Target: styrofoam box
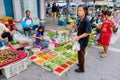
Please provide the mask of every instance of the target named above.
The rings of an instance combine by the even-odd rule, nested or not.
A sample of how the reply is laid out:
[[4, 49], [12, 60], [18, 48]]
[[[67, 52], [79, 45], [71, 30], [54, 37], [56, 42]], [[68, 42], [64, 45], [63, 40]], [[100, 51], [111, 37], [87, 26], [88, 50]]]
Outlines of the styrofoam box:
[[11, 63], [11, 64], [4, 67], [3, 66], [2, 73], [6, 78], [9, 78], [18, 74], [26, 69], [27, 69], [27, 58], [26, 58], [24, 59], [23, 59], [17, 62]]

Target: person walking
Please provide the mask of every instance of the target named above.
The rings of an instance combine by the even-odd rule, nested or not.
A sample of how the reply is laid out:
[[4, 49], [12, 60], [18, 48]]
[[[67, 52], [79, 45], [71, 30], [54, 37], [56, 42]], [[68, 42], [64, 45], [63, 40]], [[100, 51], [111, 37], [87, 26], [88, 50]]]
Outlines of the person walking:
[[52, 8], [52, 17], [55, 18], [56, 18], [56, 12], [57, 10], [56, 3], [53, 3]]
[[88, 12], [88, 8], [87, 7], [83, 5], [79, 5], [78, 8], [78, 17], [80, 17], [80, 21], [79, 19], [78, 24], [76, 24], [76, 20], [74, 20], [74, 27], [77, 31], [77, 36], [74, 38], [79, 42], [80, 46], [80, 51], [78, 51], [78, 64], [76, 64], [80, 67], [77, 69], [75, 69], [75, 72], [79, 72], [77, 73], [83, 72], [81, 73], [85, 72], [84, 65], [85, 65], [84, 61], [85, 63], [85, 56], [84, 58], [85, 54], [85, 51], [88, 44], [89, 36], [91, 32], [91, 24], [88, 18], [87, 19]]

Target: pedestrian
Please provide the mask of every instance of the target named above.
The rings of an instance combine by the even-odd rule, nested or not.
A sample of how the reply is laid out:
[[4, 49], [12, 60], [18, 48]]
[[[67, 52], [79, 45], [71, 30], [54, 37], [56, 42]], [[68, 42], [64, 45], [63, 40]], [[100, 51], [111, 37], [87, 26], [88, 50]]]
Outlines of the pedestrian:
[[80, 67], [77, 69], [75, 69], [75, 72], [79, 72], [77, 73], [83, 72], [81, 73], [85, 72], [84, 65], [85, 59], [84, 55], [85, 57], [85, 51], [88, 44], [89, 36], [91, 32], [91, 24], [88, 18], [87, 19], [88, 12], [88, 8], [87, 7], [83, 5], [79, 5], [78, 8], [78, 17], [80, 17], [80, 21], [79, 19], [78, 24], [76, 24], [76, 20], [74, 20], [74, 27], [77, 31], [77, 36], [74, 38], [79, 42], [81, 49], [80, 47], [80, 51], [78, 51], [78, 64], [76, 64]]
[[56, 3], [53, 3], [52, 8], [52, 17], [55, 18], [56, 18], [56, 12], [57, 10]]
[[41, 46], [43, 48], [47, 48], [48, 46], [48, 40], [47, 42], [44, 38], [44, 25], [42, 25], [42, 27], [41, 25], [33, 36], [33, 38], [37, 39], [36, 40], [35, 43], [37, 44], [35, 45]]
[[108, 47], [111, 39], [113, 28], [111, 25], [111, 12], [110, 11], [106, 11], [105, 14], [105, 19], [106, 19], [102, 24], [100, 31], [100, 44], [101, 44], [103, 48], [102, 55], [99, 56], [102, 58], [103, 58], [107, 56], [108, 52]]
[[61, 16], [60, 15], [60, 8], [58, 4], [57, 8], [56, 13], [57, 11], [57, 17]]
[[25, 14], [26, 12], [26, 17], [23, 18], [21, 23], [25, 34], [27, 37], [27, 32], [29, 37], [29, 34], [30, 36], [31, 30], [33, 30], [34, 24], [33, 20], [30, 16], [30, 10], [26, 10]]
[[8, 38], [8, 42], [9, 42], [13, 40], [13, 33], [7, 28], [6, 27], [3, 23], [0, 22], [0, 41], [5, 41], [5, 38]]

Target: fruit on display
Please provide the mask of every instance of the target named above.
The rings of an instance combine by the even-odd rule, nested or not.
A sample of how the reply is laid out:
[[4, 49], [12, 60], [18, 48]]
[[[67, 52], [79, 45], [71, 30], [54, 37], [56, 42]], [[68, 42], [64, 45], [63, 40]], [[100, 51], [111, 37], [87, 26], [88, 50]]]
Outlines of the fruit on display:
[[64, 71], [65, 70], [60, 67], [58, 67], [54, 70], [58, 73], [60, 73]]
[[38, 56], [34, 55], [30, 57], [30, 60], [33, 60], [37, 58], [37, 57]]
[[5, 50], [0, 51], [0, 64], [1, 64], [5, 62], [9, 62], [7, 61], [13, 60], [19, 58], [19, 57], [18, 53], [9, 49], [5, 49]]
[[72, 65], [74, 63], [72, 61], [68, 61], [66, 62], [68, 65]]
[[77, 60], [77, 58], [71, 58], [70, 60], [74, 62], [78, 61]]
[[59, 66], [65, 69], [68, 68], [68, 65], [66, 64], [62, 64]]
[[48, 68], [52, 70], [56, 68], [57, 66], [57, 65], [49, 61], [47, 63], [46, 61], [43, 65], [43, 66]]
[[40, 51], [35, 54], [39, 57], [41, 57], [41, 56], [46, 54], [46, 52], [40, 52]]
[[49, 55], [43, 55], [39, 57], [43, 58], [41, 59], [48, 60], [52, 59], [53, 58]]
[[40, 59], [34, 61], [37, 62], [35, 63], [42, 65], [45, 61], [46, 60]]
[[57, 55], [57, 53], [53, 52], [49, 52], [48, 54], [53, 57], [56, 57]]

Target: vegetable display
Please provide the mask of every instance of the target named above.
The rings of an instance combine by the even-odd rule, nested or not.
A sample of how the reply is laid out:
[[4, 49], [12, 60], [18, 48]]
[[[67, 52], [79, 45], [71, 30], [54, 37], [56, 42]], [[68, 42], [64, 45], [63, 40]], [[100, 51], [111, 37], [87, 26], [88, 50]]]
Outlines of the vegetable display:
[[49, 32], [48, 32], [47, 36], [52, 37], [56, 35], [56, 33], [51, 31]]
[[48, 68], [52, 70], [56, 68], [57, 66], [57, 65], [49, 61], [47, 63], [46, 61], [43, 65], [43, 66]]
[[15, 52], [9, 49], [5, 49], [5, 50], [0, 51], [0, 64], [4, 63], [5, 62], [9, 62], [7, 61], [13, 60], [19, 57], [19, 55]]

